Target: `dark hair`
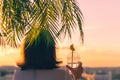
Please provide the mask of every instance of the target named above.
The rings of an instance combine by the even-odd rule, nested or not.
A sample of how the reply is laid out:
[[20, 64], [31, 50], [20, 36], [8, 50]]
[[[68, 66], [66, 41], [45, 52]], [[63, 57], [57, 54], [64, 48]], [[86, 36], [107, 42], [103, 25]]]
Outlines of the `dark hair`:
[[23, 52], [24, 62], [23, 64], [18, 64], [19, 68], [20, 66], [22, 70], [31, 69], [49, 69], [58, 68], [58, 65], [56, 64], [61, 63], [57, 61], [56, 58], [56, 52], [55, 43], [53, 38], [49, 32], [45, 30], [43, 31], [42, 31], [36, 39], [35, 42], [34, 40], [30, 46], [29, 43], [30, 36], [27, 36], [26, 38], [23, 46], [24, 46]]

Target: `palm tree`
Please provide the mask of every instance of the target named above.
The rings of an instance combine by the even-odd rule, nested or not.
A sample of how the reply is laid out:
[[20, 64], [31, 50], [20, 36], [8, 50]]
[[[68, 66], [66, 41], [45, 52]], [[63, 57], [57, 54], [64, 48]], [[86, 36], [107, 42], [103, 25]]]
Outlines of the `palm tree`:
[[[1, 35], [4, 36], [6, 35], [5, 42], [6, 40], [6, 43], [14, 47], [18, 46], [25, 37], [25, 36], [29, 34], [31, 38], [29, 40], [30, 45], [38, 36], [42, 31], [47, 30], [51, 34], [54, 39], [54, 40], [56, 43], [64, 37], [69, 36], [67, 37], [71, 38], [72, 32], [79, 28], [81, 40], [83, 41], [83, 30], [82, 28], [83, 16], [81, 11], [77, 4], [76, 0], [3, 0], [2, 13], [2, 26], [0, 27], [1, 31]], [[47, 35], [46, 36], [47, 38]], [[49, 42], [49, 39], [48, 40]]]

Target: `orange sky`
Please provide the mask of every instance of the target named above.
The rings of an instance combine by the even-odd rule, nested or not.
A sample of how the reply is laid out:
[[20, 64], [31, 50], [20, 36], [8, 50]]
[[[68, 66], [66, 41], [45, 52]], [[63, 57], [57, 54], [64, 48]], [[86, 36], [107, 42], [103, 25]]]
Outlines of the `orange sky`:
[[[84, 26], [83, 26], [85, 38], [84, 39], [84, 45], [81, 45], [79, 39], [78, 35], [79, 36], [77, 32], [75, 33], [73, 38], [72, 41], [65, 41], [60, 45], [60, 49], [56, 51], [59, 56], [60, 59], [61, 57], [64, 62], [65, 65], [66, 63], [66, 58], [70, 50], [66, 48], [64, 48], [65, 45], [68, 46], [73, 42], [76, 48], [76, 53], [77, 51], [80, 55], [82, 63], [83, 61], [83, 66], [94, 67], [103, 67], [120, 66], [120, 36], [119, 38], [120, 32], [120, 4], [119, 6], [120, 0], [77, 0], [82, 11], [84, 16]], [[9, 48], [6, 52], [2, 52], [0, 48], [0, 66], [4, 64], [5, 65], [9, 64], [10, 65], [15, 65], [15, 60], [20, 56], [18, 56], [19, 51], [15, 50], [13, 50]], [[4, 53], [4, 55], [2, 54]]]
[[[84, 26], [85, 40], [84, 47], [86, 48], [83, 56], [82, 57], [85, 61], [85, 59], [88, 61], [84, 62], [87, 64], [85, 65], [97, 66], [120, 66], [120, 36], [119, 38], [120, 32], [120, 8], [119, 10], [120, 4], [119, 6], [120, 0], [78, 0], [79, 4], [84, 16]], [[95, 63], [92, 65], [91, 64], [91, 63]], [[90, 64], [89, 62], [90, 60]]]
[[[76, 54], [77, 52], [80, 56], [81, 57], [80, 61], [82, 61], [84, 67], [116, 67], [120, 66], [120, 57], [119, 59], [120, 55], [118, 51], [117, 53], [116, 49], [115, 51], [104, 49], [88, 49], [83, 46], [79, 47], [80, 46], [76, 46]], [[0, 54], [0, 66], [5, 65], [15, 65], [16, 60], [20, 59], [19, 58], [19, 50], [15, 49], [10, 49], [9, 47], [9, 49]], [[57, 57], [61, 60], [63, 61], [63, 65], [66, 65], [67, 63], [67, 58], [68, 54], [72, 51], [69, 50], [69, 48], [63, 47], [58, 49], [57, 50]]]

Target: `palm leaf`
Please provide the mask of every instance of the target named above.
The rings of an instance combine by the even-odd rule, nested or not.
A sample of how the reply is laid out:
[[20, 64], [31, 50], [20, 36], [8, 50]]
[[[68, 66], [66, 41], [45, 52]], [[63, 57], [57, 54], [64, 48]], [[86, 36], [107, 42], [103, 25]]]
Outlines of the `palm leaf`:
[[[26, 35], [30, 35], [31, 36], [30, 41], [29, 39], [30, 44], [34, 42], [42, 31], [47, 30], [51, 35], [54, 39], [56, 43], [63, 38], [60, 37], [64, 37], [68, 36], [71, 40], [72, 36], [72, 32], [74, 31], [79, 27], [80, 34], [82, 42], [84, 40], [83, 37], [84, 33], [83, 35], [82, 22], [82, 15], [81, 11], [75, 1], [76, 0], [35, 0], [32, 2], [29, 0], [3, 0], [3, 4], [2, 11], [3, 15], [2, 16], [2, 20], [3, 20], [1, 29], [7, 36], [6, 40], [7, 42], [5, 43], [15, 46], [19, 45], [23, 39], [24, 39]], [[47, 38], [47, 35], [46, 36]]]

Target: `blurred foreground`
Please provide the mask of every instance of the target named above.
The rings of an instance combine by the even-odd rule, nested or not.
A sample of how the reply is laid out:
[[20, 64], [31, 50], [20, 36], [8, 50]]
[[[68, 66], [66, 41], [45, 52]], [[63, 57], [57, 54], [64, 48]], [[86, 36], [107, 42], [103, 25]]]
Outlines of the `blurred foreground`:
[[[101, 67], [95, 68], [86, 67], [85, 66], [84, 71], [82, 78], [79, 80], [120, 80], [120, 67], [103, 67], [105, 68]], [[0, 69], [0, 80], [12, 80], [12, 78], [14, 71], [16, 67], [12, 66], [1, 66]]]

